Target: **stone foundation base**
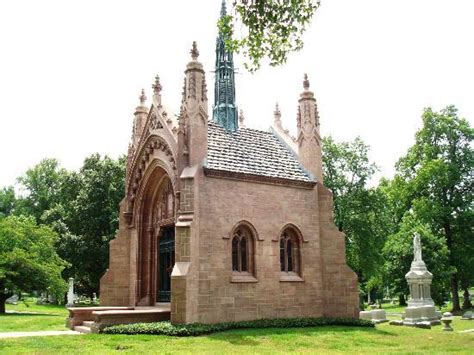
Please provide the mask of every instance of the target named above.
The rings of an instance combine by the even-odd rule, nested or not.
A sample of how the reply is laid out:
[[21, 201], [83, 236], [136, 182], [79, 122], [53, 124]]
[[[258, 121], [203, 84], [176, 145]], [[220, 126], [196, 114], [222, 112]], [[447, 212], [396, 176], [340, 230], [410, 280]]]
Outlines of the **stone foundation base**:
[[377, 309], [375, 310], [367, 311], [363, 311], [359, 312], [359, 317], [360, 319], [369, 320], [376, 324], [389, 321], [386, 318], [386, 314], [385, 310]]
[[438, 317], [434, 306], [422, 306], [420, 307], [407, 307], [405, 310], [403, 325], [410, 326], [416, 326], [421, 323], [424, 324], [428, 323], [431, 325], [437, 325], [441, 324], [441, 323]]

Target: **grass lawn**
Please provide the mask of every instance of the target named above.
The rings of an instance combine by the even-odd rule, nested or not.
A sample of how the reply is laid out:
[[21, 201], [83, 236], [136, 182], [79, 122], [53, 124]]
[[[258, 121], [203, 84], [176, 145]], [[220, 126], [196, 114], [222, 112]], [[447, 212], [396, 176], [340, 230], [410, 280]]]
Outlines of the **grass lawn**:
[[36, 305], [35, 301], [28, 300], [24, 303], [20, 301], [17, 305], [7, 304], [6, 307], [6, 311], [27, 312], [39, 313], [46, 314], [51, 314], [60, 315], [66, 317], [68, 314], [68, 312], [64, 305]]
[[65, 320], [68, 314], [68, 313], [64, 306], [50, 305], [37, 305], [31, 301], [27, 301], [26, 304], [21, 302], [17, 305], [6, 304], [7, 311], [25, 312], [23, 313], [8, 313], [4, 315], [0, 315], [0, 332], [26, 331], [49, 330], [65, 330]]
[[455, 332], [442, 332], [442, 326], [435, 326], [430, 330], [405, 327], [390, 326], [386, 323], [373, 328], [361, 328], [332, 326], [312, 328], [235, 330], [218, 333], [206, 336], [182, 338], [146, 335], [137, 336], [115, 335], [98, 335], [94, 334], [75, 336], [63, 336], [4, 339], [0, 340], [0, 353], [33, 353], [37, 354], [58, 353], [70, 353], [73, 348], [75, 353], [113, 353], [118, 351], [133, 353], [226, 353], [230, 354], [241, 353], [263, 353], [269, 354], [295, 352], [316, 353], [431, 353], [442, 353], [453, 352], [471, 354], [474, 347], [474, 333], [458, 333], [459, 330], [474, 328], [474, 321], [461, 321], [458, 316], [454, 322]]

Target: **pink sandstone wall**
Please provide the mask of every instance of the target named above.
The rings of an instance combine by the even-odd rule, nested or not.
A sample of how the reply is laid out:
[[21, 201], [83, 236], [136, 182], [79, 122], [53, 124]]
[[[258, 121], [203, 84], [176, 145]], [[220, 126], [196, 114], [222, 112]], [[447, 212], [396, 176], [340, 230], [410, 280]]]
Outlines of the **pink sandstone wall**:
[[[195, 177], [184, 180], [181, 197], [182, 210], [194, 215], [192, 222], [176, 227], [176, 261], [183, 263], [185, 272], [172, 278], [172, 320], [177, 323], [234, 321], [267, 318], [310, 316], [343, 317], [358, 317], [358, 292], [356, 274], [346, 265], [344, 235], [337, 230], [333, 222], [332, 193], [322, 186], [309, 189], [205, 177], [200, 170]], [[120, 229], [117, 237], [110, 242], [110, 260], [109, 269], [101, 280], [101, 305], [116, 306], [135, 306], [136, 260], [136, 238], [123, 219], [123, 205], [122, 201]], [[231, 229], [241, 220], [249, 221], [259, 234], [255, 244], [256, 276], [258, 283], [231, 283]], [[303, 282], [280, 282], [279, 247], [278, 238], [282, 228], [289, 223], [296, 225], [302, 233], [304, 241], [301, 245]]]
[[333, 197], [332, 192], [323, 186], [318, 185], [320, 218], [322, 257], [323, 264], [324, 294], [324, 310], [323, 315], [327, 317], [351, 317], [358, 318], [359, 312], [359, 295], [357, 279], [357, 275], [346, 265], [345, 244], [345, 235], [338, 230], [334, 224], [333, 211]]
[[[199, 228], [198, 265], [192, 265], [198, 269], [197, 312], [197, 321], [209, 323], [224, 321], [234, 321], [264, 318], [311, 316], [322, 316], [324, 311], [322, 270], [320, 249], [317, 190], [306, 189], [214, 178], [204, 178], [200, 185], [198, 223]], [[231, 283], [231, 240], [229, 234], [236, 223], [245, 219], [254, 226], [258, 234], [255, 251], [256, 275], [257, 283]], [[280, 282], [279, 233], [287, 223], [294, 223], [301, 231], [305, 240], [301, 245], [303, 282]]]
[[117, 235], [109, 244], [109, 268], [102, 277], [100, 283], [100, 300], [101, 306], [130, 306], [130, 282], [136, 278], [131, 274], [130, 265], [130, 234], [123, 216], [125, 204], [125, 198], [120, 204], [120, 214], [119, 231]]

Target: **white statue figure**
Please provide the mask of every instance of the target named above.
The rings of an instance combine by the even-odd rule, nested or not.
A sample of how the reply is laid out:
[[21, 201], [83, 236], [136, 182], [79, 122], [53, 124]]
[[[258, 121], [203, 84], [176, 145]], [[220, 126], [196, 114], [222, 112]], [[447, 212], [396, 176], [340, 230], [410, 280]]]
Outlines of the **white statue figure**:
[[418, 233], [414, 233], [413, 243], [414, 251], [414, 261], [422, 261], [422, 257], [421, 242], [420, 236]]

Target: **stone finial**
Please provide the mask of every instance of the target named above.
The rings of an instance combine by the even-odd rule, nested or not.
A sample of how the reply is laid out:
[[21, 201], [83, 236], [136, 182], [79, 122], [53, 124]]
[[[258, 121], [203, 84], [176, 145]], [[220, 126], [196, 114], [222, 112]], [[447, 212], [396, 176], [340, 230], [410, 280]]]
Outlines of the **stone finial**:
[[278, 102], [275, 104], [275, 108], [274, 115], [275, 121], [279, 121], [281, 117], [281, 113]]
[[154, 94], [159, 94], [161, 92], [162, 88], [161, 83], [160, 85], [160, 80], [159, 75], [156, 75], [155, 77], [155, 81], [153, 85], [152, 86]]
[[192, 48], [190, 52], [191, 54], [191, 56], [193, 60], [197, 60], [197, 59], [199, 56], [199, 52], [197, 48], [197, 44], [196, 41], [193, 41]]
[[274, 117], [274, 124], [275, 126], [281, 128], [279, 129], [284, 129], [282, 128], [281, 117], [281, 113], [278, 102], [275, 104]]
[[147, 99], [147, 97], [146, 97], [144, 89], [142, 89], [141, 92], [141, 94], [139, 98], [140, 102], [140, 105], [144, 106], [145, 102]]
[[303, 86], [305, 90], [309, 90], [310, 84], [308, 77], [308, 76], [305, 72], [304, 77]]
[[238, 119], [239, 119], [239, 123], [242, 128], [244, 126], [244, 122], [245, 118], [244, 113], [242, 109], [240, 109]]

